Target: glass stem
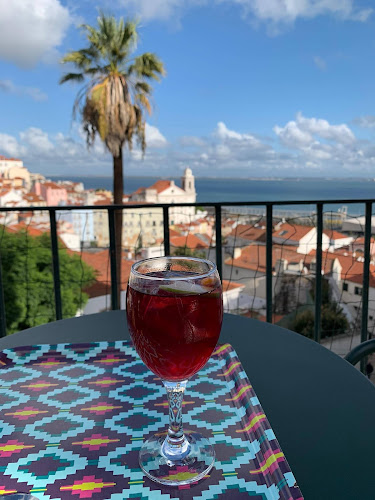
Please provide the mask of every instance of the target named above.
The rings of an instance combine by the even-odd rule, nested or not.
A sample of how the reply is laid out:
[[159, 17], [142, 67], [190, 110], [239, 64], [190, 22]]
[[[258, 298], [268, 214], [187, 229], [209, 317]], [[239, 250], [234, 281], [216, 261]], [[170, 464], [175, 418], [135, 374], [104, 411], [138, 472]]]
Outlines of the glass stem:
[[165, 387], [167, 392], [169, 407], [169, 424], [167, 437], [166, 437], [162, 446], [162, 452], [172, 463], [183, 459], [190, 451], [190, 445], [184, 434], [182, 424], [182, 409], [183, 397], [187, 382], [187, 380], [177, 382], [171, 382], [163, 381]]

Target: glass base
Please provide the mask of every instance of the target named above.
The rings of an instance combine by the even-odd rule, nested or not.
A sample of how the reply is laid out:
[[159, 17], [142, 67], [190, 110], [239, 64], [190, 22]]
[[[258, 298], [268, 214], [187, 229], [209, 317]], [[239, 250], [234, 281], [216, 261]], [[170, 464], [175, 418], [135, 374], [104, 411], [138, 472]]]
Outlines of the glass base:
[[196, 482], [205, 476], [210, 471], [214, 464], [215, 456], [214, 449], [207, 438], [196, 432], [192, 431], [184, 431], [185, 437], [190, 445], [190, 452], [180, 460], [171, 460], [164, 455], [162, 449], [166, 434], [165, 432], [153, 436], [144, 443], [140, 451], [139, 458], [140, 467], [148, 478], [154, 481], [165, 485], [174, 486], [184, 485]]

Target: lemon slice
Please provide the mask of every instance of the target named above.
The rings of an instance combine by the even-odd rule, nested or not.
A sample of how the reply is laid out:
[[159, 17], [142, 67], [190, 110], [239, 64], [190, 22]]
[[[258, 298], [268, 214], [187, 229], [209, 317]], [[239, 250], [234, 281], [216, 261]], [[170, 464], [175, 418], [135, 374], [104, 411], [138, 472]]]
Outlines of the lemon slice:
[[199, 295], [207, 293], [211, 291], [210, 287], [205, 287], [197, 284], [184, 282], [183, 282], [166, 285], [160, 285], [158, 289], [177, 295]]

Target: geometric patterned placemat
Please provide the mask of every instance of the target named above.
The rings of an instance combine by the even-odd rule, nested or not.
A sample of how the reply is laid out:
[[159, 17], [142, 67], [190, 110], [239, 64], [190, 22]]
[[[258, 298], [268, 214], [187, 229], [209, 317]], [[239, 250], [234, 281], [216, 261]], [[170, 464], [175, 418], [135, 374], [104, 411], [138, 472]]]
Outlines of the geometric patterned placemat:
[[67, 499], [122, 500], [127, 498], [160, 500], [179, 499], [279, 499], [287, 500], [303, 498], [283, 453], [235, 352], [229, 344], [218, 346], [206, 366], [189, 381], [185, 395], [183, 421], [185, 429], [199, 430], [214, 443], [216, 455], [215, 465], [210, 474], [196, 484], [175, 488], [158, 485], [144, 476], [138, 465], [138, 454], [143, 440], [153, 433], [165, 431], [168, 421], [166, 393], [161, 381], [145, 367], [130, 343], [117, 341], [83, 344], [38, 345], [4, 350], [0, 354], [0, 493], [28, 492], [40, 499]]

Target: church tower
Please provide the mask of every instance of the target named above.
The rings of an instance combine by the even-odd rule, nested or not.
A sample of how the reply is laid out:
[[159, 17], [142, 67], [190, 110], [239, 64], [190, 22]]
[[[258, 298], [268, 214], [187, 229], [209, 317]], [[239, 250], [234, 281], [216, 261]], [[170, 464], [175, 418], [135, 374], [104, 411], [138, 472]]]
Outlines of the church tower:
[[182, 188], [187, 194], [195, 194], [195, 179], [191, 169], [190, 168], [186, 168], [184, 172], [184, 176], [181, 178]]

